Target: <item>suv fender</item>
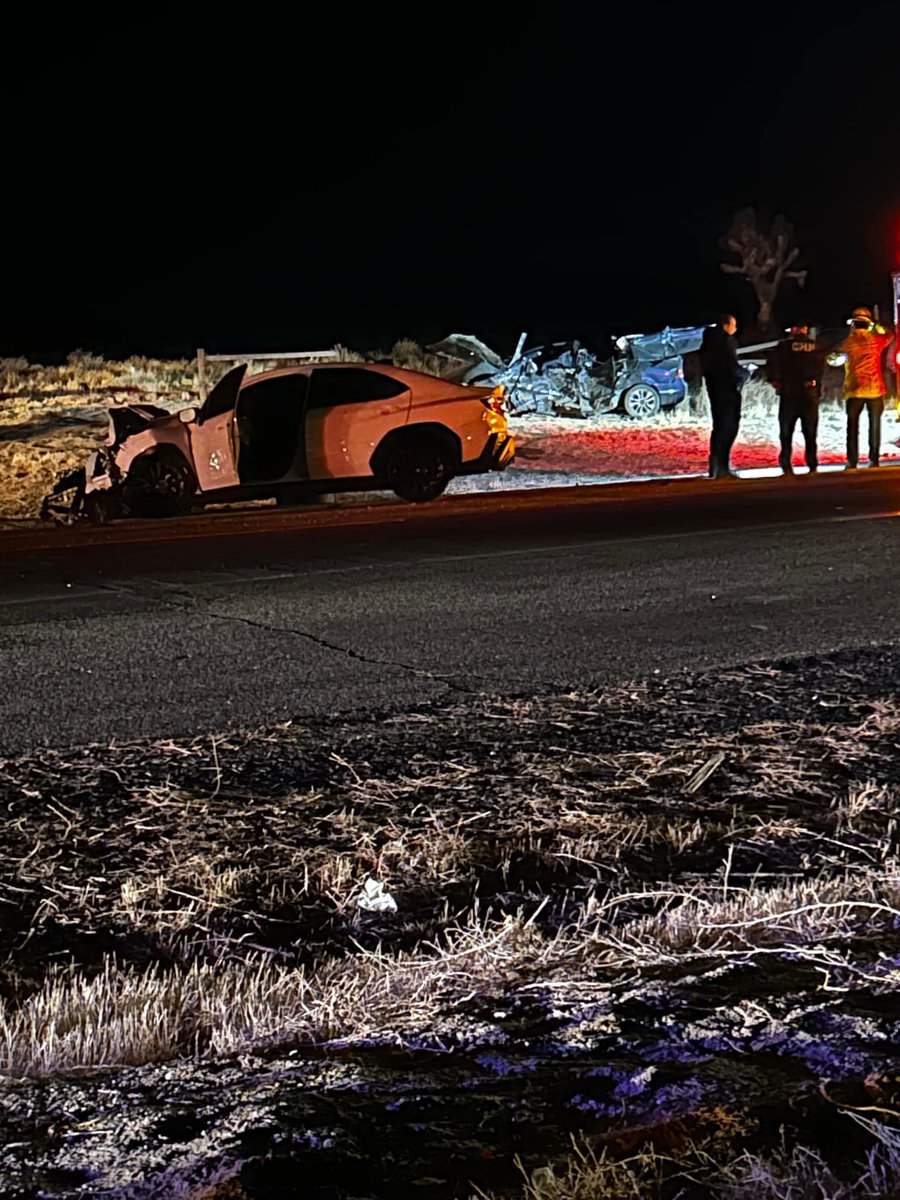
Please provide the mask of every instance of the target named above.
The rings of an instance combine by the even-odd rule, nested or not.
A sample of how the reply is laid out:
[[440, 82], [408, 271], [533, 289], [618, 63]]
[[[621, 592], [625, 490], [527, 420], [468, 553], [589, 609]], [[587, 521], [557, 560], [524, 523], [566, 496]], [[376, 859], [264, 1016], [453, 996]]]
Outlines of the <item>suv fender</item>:
[[453, 472], [457, 473], [462, 459], [462, 447], [459, 437], [444, 425], [437, 423], [420, 423], [406, 426], [393, 430], [384, 437], [371, 457], [370, 464], [373, 474], [377, 478], [383, 478], [384, 469], [392, 450], [401, 442], [438, 444], [448, 453]]

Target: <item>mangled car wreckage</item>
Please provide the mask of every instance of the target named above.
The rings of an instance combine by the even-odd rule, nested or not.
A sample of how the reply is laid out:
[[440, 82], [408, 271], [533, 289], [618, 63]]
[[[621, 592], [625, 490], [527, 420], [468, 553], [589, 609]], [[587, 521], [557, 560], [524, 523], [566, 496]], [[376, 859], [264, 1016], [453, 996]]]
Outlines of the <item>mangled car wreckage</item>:
[[245, 378], [246, 364], [233, 368], [213, 389], [201, 407], [172, 413], [151, 404], [111, 408], [107, 443], [91, 455], [86, 466], [61, 478], [43, 504], [42, 517], [64, 521], [83, 516], [101, 523], [121, 516], [175, 516], [201, 504], [274, 497], [280, 503], [294, 503], [323, 492], [388, 489], [410, 503], [437, 498], [455, 476], [505, 469], [514, 456], [514, 443], [507, 428], [503, 387], [466, 385], [383, 364], [338, 363], [275, 370]]
[[508, 363], [474, 336], [455, 334], [428, 348], [439, 356], [459, 364], [454, 376], [464, 382], [506, 386], [509, 411], [514, 414], [537, 413], [551, 415], [584, 417], [621, 411], [631, 418], [654, 417], [662, 408], [675, 406], [686, 397], [682, 355], [699, 350], [704, 327], [668, 328], [657, 334], [624, 335], [614, 339], [611, 357], [599, 359], [576, 340], [524, 350], [525, 334]]

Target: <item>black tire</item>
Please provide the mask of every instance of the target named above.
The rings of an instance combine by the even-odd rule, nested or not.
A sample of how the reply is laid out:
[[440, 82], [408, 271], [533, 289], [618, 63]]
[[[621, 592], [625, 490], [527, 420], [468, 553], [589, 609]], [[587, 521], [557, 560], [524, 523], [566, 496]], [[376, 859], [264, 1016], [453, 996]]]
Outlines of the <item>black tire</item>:
[[634, 419], [644, 419], [655, 416], [659, 413], [661, 406], [660, 394], [650, 384], [640, 383], [630, 387], [623, 393], [622, 402], [622, 407], [625, 414]]
[[123, 497], [127, 510], [135, 516], [164, 517], [182, 515], [190, 510], [196, 491], [196, 480], [188, 464], [180, 454], [163, 452], [143, 455], [134, 462], [129, 471], [123, 487]]
[[109, 495], [101, 492], [89, 493], [84, 502], [84, 514], [90, 524], [97, 526], [107, 525], [111, 520], [120, 515], [118, 507]]
[[453, 461], [450, 451], [436, 438], [419, 438], [405, 437], [396, 441], [386, 455], [383, 472], [385, 484], [401, 499], [411, 503], [423, 503], [437, 498], [443, 493], [453, 477]]

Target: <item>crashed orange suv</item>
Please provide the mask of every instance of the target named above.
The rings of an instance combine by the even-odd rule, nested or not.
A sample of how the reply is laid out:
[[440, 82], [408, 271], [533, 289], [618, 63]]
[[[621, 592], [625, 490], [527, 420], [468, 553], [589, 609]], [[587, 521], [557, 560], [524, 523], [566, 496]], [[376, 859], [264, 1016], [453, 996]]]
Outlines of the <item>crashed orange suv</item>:
[[246, 377], [246, 365], [235, 367], [215, 386], [202, 406], [172, 414], [152, 404], [112, 408], [106, 445], [92, 454], [85, 467], [62, 477], [44, 502], [42, 515], [49, 518], [87, 517], [102, 522], [118, 517], [178, 515], [204, 503], [269, 498], [288, 504], [324, 492], [385, 489], [412, 503], [438, 498], [455, 476], [504, 469], [514, 458], [514, 445], [504, 411], [504, 389], [455, 384], [430, 375], [379, 364], [344, 363], [280, 369]]

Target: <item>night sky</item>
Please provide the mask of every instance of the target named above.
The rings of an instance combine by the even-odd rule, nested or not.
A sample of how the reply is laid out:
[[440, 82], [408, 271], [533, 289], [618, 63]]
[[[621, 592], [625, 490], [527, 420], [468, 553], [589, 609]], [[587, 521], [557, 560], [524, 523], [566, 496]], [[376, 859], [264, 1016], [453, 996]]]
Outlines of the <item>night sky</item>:
[[297, 8], [288, 25], [263, 10], [189, 26], [178, 8], [114, 31], [84, 22], [25, 30], [5, 54], [5, 263], [0, 353], [48, 361], [78, 347], [107, 355], [314, 349], [340, 342], [360, 349], [387, 348], [401, 335], [427, 343], [451, 332], [473, 333], [506, 352], [525, 329], [532, 343], [574, 337], [600, 347], [610, 335], [713, 320], [722, 306], [753, 316], [751, 291], [718, 270], [718, 241], [735, 209], [752, 204], [764, 218], [783, 210], [795, 223], [809, 277], [807, 290], [786, 289], [777, 316], [835, 325], [855, 303], [889, 303], [889, 275], [900, 259], [900, 26], [896, 3], [854, 3], [832, 16], [824, 5], [619, 5], [615, 11], [564, 4], [519, 4], [502, 20], [488, 5], [416, 9]]

